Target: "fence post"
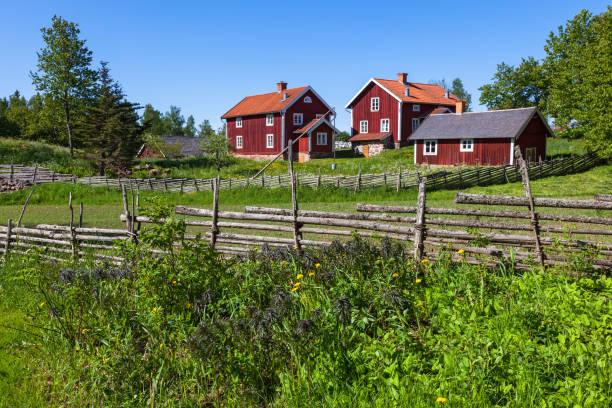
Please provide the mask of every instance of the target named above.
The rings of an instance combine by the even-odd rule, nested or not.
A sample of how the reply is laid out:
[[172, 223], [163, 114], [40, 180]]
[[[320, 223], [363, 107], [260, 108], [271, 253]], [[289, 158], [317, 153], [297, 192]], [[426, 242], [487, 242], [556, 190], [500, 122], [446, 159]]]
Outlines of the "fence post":
[[507, 183], [509, 183], [508, 174], [507, 176], [506, 167], [504, 164], [503, 169], [503, 173]]
[[462, 174], [462, 170], [460, 167], [459, 171], [458, 176], [459, 174], [459, 181], [460, 187], [461, 189], [465, 188], [463, 186]]
[[82, 228], [83, 220], [83, 208], [84, 210], [83, 204], [84, 203], [80, 202], [79, 209], [79, 228]]
[[32, 181], [33, 186], [36, 182], [37, 170], [38, 166], [36, 164], [34, 171]]
[[321, 178], [321, 170], [319, 167], [318, 172], [318, 173], [316, 185], [316, 190], [318, 190], [320, 186]]
[[288, 149], [288, 167], [289, 175], [291, 180], [292, 200], [293, 229], [294, 235], [294, 249], [299, 253], [297, 254], [302, 254], [300, 225], [297, 220], [298, 218], [298, 208], [297, 193], [296, 182], [294, 173], [293, 168], [293, 140], [290, 139]]
[[386, 166], [383, 166], [383, 177], [385, 188], [387, 185], [387, 181]]
[[12, 224], [12, 219], [9, 218], [8, 221], [7, 227], [8, 227], [6, 236], [5, 247], [4, 260], [5, 264], [7, 262], [9, 258], [10, 244], [11, 240]]
[[126, 186], [122, 184], [121, 186], [122, 190], [122, 198], [123, 202], [124, 214], [126, 217], [126, 228], [129, 235], [131, 236], [132, 232], [131, 223], [131, 216], [129, 211], [127, 197], [127, 193], [125, 187]]
[[34, 188], [32, 188], [26, 199], [23, 207], [18, 220], [17, 223], [17, 227], [20, 227], [20, 224], [24, 214], [30, 198], [33, 192]]
[[419, 266], [423, 256], [424, 248], [425, 211], [426, 203], [426, 189], [427, 177], [421, 177], [419, 180], [415, 227], [414, 238], [414, 258]]
[[401, 163], [402, 162], [398, 163], [398, 177], [397, 181], [396, 192], [400, 192], [399, 191], [401, 187]]
[[265, 174], [264, 172], [261, 176], [261, 187], [264, 188], [265, 186]]
[[480, 168], [477, 163], [476, 169], [477, 175], [477, 186], [480, 186]]
[[70, 229], [72, 257], [73, 263], [78, 261], [77, 257], [78, 253], [76, 238], [74, 223], [74, 212], [72, 204], [72, 191], [69, 194], [69, 200], [70, 222], [70, 226], [69, 224]]
[[13, 157], [11, 158], [10, 171], [10, 179], [9, 177], [10, 182], [13, 182], [14, 180], [14, 168]]
[[211, 232], [210, 244], [212, 248], [215, 248], [217, 237], [219, 232], [218, 225], [218, 206], [219, 184], [219, 175], [215, 180], [213, 186], [213, 211], [211, 228], [210, 232]]
[[361, 164], [359, 164], [359, 168], [357, 177], [355, 181], [355, 191], [359, 191], [361, 188]]
[[526, 197], [527, 197], [531, 220], [531, 223], [535, 237], [535, 247], [538, 260], [541, 266], [544, 267], [544, 256], [541, 245], [538, 217], [537, 213], [535, 211], [534, 201], [531, 190], [528, 170], [527, 166], [521, 154], [519, 146], [516, 146], [514, 154], [518, 165], [519, 166]]
[[55, 177], [55, 171], [52, 171], [52, 172], [51, 182], [54, 183], [55, 179], [54, 181]]
[[180, 189], [180, 193], [183, 194], [184, 192], [184, 188], [183, 190], [184, 184], [184, 179], [181, 179]]
[[196, 192], [199, 192], [199, 187], [197, 181], [197, 179], [192, 180], [194, 181], [194, 185]]

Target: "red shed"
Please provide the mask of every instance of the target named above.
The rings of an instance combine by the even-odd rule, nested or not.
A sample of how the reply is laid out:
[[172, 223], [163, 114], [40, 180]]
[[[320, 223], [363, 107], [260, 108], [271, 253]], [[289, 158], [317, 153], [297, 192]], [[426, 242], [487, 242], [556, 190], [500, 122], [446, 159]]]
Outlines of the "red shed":
[[554, 135], [545, 119], [535, 107], [479, 112], [434, 114], [430, 115], [410, 138], [414, 143], [414, 156], [415, 164], [454, 165], [505, 165], [514, 163], [513, 152], [515, 143], [519, 145], [523, 156], [526, 160], [533, 161], [544, 159], [546, 154], [546, 138]]
[[351, 110], [351, 137], [360, 136], [356, 141], [360, 141], [359, 146], [367, 136], [362, 136], [369, 133], [382, 134], [391, 133], [393, 145], [395, 149], [408, 144], [409, 137], [425, 118], [435, 110], [448, 110], [454, 112], [460, 100], [439, 85], [408, 82], [406, 73], [400, 73], [397, 80], [371, 78], [347, 104], [346, 108]]
[[[235, 148], [234, 154], [255, 159], [264, 159], [273, 158], [284, 149], [290, 139], [295, 139], [300, 135], [295, 131], [310, 123], [313, 119], [324, 118], [329, 128], [328, 144], [323, 145], [311, 145], [312, 150], [301, 152], [311, 157], [323, 157], [332, 155], [334, 147], [333, 141], [335, 129], [330, 125], [336, 112], [309, 86], [287, 89], [287, 82], [278, 82], [276, 92], [250, 96], [246, 97], [222, 116], [227, 125], [227, 136], [230, 142]], [[298, 153], [298, 147], [296, 143], [294, 152]]]

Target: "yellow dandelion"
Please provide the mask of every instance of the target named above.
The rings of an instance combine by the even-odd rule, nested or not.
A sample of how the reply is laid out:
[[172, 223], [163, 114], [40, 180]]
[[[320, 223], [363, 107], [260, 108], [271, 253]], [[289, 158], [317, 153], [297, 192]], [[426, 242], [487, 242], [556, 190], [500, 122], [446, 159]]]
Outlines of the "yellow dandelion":
[[41, 302], [43, 303], [40, 303], [39, 307], [43, 307], [45, 303], [46, 302]]
[[87, 331], [87, 329], [85, 328], [83, 329], [82, 330], [82, 334], [85, 334]]
[[76, 352], [80, 351], [80, 349], [78, 345], [75, 347], [75, 351], [78, 351]]
[[187, 347], [184, 351], [185, 353], [189, 353], [190, 349], [188, 348]]
[[457, 259], [457, 262], [462, 262], [463, 259], [461, 257]]
[[458, 249], [458, 254], [463, 254], [465, 252], [464, 249], [460, 249], [459, 251]]
[[175, 280], [173, 280], [172, 283], [174, 285], [178, 282]]
[[318, 268], [316, 269], [320, 268], [321, 264], [320, 266], [320, 263], [316, 263], [315, 266], [315, 268]]
[[393, 272], [392, 277], [394, 277], [394, 278], [399, 276], [399, 274], [398, 273], [394, 273]]
[[417, 284], [422, 282], [422, 279], [418, 278], [414, 281], [417, 283]]
[[253, 250], [253, 251], [257, 251], [259, 248], [258, 247], [254, 247]]
[[300, 273], [299, 275], [298, 273], [296, 277], [298, 280], [303, 278], [304, 275]]
[[291, 291], [292, 292], [294, 292], [298, 290], [298, 287], [296, 286], [292, 288]]
[[191, 303], [187, 303], [187, 308], [191, 308]]
[[152, 310], [153, 313], [156, 313], [157, 311], [157, 307], [154, 307]]
[[443, 403], [447, 402], [447, 398], [442, 397], [438, 397], [436, 400], [437, 403]]
[[299, 249], [298, 248], [297, 244], [296, 246], [293, 246], [294, 251], [295, 250]]
[[159, 349], [162, 349], [163, 348], [163, 344], [162, 342], [159, 346]]
[[421, 263], [426, 263], [430, 261], [426, 258], [425, 258], [421, 260]]
[[296, 282], [294, 285], [294, 287], [299, 287], [301, 284], [301, 282]]
[[314, 277], [315, 273], [311, 271], [311, 272], [308, 273], [308, 276], [312, 277], [313, 275]]

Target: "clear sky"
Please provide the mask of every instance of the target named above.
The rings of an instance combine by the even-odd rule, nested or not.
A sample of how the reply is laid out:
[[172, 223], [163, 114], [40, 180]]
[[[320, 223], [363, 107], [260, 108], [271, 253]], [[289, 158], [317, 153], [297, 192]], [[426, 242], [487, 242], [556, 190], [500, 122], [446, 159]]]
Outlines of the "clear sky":
[[595, 0], [469, 1], [410, 1], [396, 2], [374, 1], [361, 2], [311, 1], [292, 2], [238, 1], [80, 1], [3, 1], [0, 11], [0, 96], [7, 96], [17, 89], [28, 97], [35, 93], [28, 73], [36, 67], [36, 51], [43, 47], [39, 28], [50, 25], [51, 17], [56, 14], [79, 24], [82, 36], [93, 53], [94, 61], [108, 61], [113, 76], [122, 85], [130, 100], [166, 111], [170, 105], [180, 106], [185, 117], [192, 113], [198, 123], [208, 118], [216, 128], [221, 125], [220, 116], [245, 96], [274, 91], [278, 80], [288, 81], [289, 87], [311, 85], [338, 113], [336, 124], [339, 129], [348, 130], [349, 115], [344, 109], [345, 104], [370, 77], [395, 78], [397, 72], [408, 72], [409, 81], [422, 82], [444, 78], [449, 81], [456, 77], [462, 78], [478, 109], [478, 87], [489, 81], [499, 62], [519, 63], [522, 56], [544, 56], [543, 46], [549, 33], [584, 8], [596, 13], [603, 12], [608, 2]]

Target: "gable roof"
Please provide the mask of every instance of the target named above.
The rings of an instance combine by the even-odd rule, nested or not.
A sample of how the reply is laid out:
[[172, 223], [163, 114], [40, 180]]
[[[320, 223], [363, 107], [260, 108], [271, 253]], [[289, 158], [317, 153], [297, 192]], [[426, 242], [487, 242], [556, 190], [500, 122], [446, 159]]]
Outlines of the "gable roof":
[[[455, 106], [459, 99], [450, 92], [448, 98], [445, 96], [446, 90], [440, 86], [435, 84], [427, 84], [412, 82], [403, 83], [397, 80], [391, 80], [375, 78], [371, 78], [347, 104], [345, 108], [349, 109], [350, 107], [366, 88], [369, 84], [374, 83], [391, 95], [400, 102], [409, 102], [423, 104], [431, 104], [451, 106]], [[409, 88], [409, 96], [404, 95], [406, 88]]]
[[294, 133], [299, 134], [310, 132], [314, 130], [322, 124], [327, 124], [335, 133], [339, 133], [339, 130], [334, 127], [330, 122], [325, 119], [325, 117], [320, 117], [322, 118], [317, 118], [313, 119], [304, 126], [294, 131]]
[[[181, 149], [178, 155], [185, 156], [201, 156], [205, 153], [201, 146], [202, 139], [197, 137], [183, 136], [158, 136], [164, 143], [169, 145], [178, 144], [182, 144]], [[157, 143], [153, 143], [151, 146], [159, 150], [165, 158], [165, 154], [162, 150], [163, 146], [157, 146]], [[140, 148], [137, 154], [138, 157], [143, 150], [150, 143], [144, 143]]]
[[429, 115], [411, 136], [408, 140], [439, 139], [468, 139], [491, 138], [515, 138], [520, 135], [534, 115], [538, 114], [546, 126], [551, 135], [553, 134], [544, 118], [535, 107], [477, 112], [469, 112], [461, 114], [435, 114]]
[[446, 107], [440, 107], [440, 106], [436, 108], [430, 113], [430, 115], [433, 114], [452, 113], [452, 111]]
[[[263, 94], [248, 96], [243, 99], [221, 117], [223, 119], [261, 114], [281, 112], [287, 109], [303, 95], [308, 91], [311, 91], [329, 110], [333, 109], [309, 86], [304, 86], [285, 90], [281, 92], [274, 92]], [[287, 99], [283, 100], [283, 94], [287, 93]]]

